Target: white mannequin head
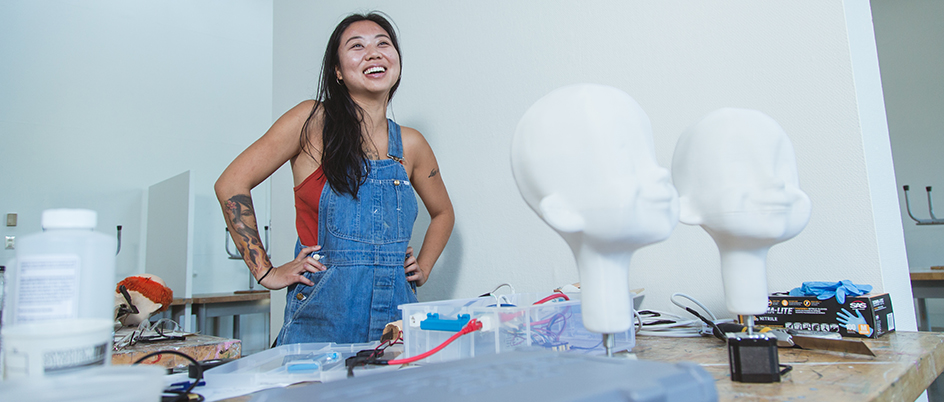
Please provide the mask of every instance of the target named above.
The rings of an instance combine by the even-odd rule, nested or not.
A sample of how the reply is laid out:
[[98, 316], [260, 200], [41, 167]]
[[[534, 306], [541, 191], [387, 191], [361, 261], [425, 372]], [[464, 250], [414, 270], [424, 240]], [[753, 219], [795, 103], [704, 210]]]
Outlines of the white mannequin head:
[[710, 113], [683, 133], [676, 146], [672, 168], [673, 181], [680, 194], [680, 222], [691, 225], [701, 225], [715, 241], [721, 254], [722, 270], [727, 306], [732, 313], [750, 315], [765, 313], [767, 308], [766, 257], [769, 247], [794, 237], [805, 228], [811, 213], [810, 199], [799, 187], [797, 169], [793, 147], [785, 132], [772, 118], [756, 110], [725, 108]]
[[[606, 333], [622, 332], [630, 327], [628, 268], [632, 253], [643, 246], [664, 240], [670, 235], [678, 219], [678, 196], [670, 183], [668, 171], [657, 164], [649, 119], [637, 102], [627, 94], [615, 88], [599, 85], [584, 84], [559, 88], [535, 102], [519, 122], [512, 145], [512, 169], [519, 189], [526, 202], [542, 219], [565, 239], [575, 254], [581, 281], [584, 324], [591, 331]], [[610, 309], [626, 305], [625, 320]], [[594, 308], [594, 299], [609, 305]], [[612, 300], [607, 297], [618, 297], [622, 300]]]

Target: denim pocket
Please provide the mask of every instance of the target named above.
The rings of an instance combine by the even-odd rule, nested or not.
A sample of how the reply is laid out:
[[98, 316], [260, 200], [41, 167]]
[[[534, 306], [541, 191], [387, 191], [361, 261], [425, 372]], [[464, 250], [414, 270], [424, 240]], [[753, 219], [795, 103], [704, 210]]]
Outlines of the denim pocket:
[[414, 282], [407, 282], [407, 289], [406, 294], [408, 299], [406, 303], [416, 303], [418, 302], [417, 293], [416, 295], [417, 288]]
[[305, 272], [304, 276], [313, 282], [313, 286], [309, 286], [301, 283], [297, 283], [292, 285], [288, 288], [287, 301], [289, 305], [289, 312], [286, 316], [296, 317], [298, 313], [321, 288], [325, 280], [328, 270], [317, 272]]

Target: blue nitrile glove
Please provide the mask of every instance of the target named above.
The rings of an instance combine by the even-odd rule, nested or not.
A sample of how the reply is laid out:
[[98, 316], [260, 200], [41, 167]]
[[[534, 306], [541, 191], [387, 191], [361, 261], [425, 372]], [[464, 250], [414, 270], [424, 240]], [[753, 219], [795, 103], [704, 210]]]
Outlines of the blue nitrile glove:
[[870, 285], [854, 285], [851, 281], [847, 280], [840, 281], [841, 285], [837, 288], [836, 293], [837, 301], [842, 305], [845, 301], [845, 295], [859, 296], [870, 292], [874, 288]]
[[855, 317], [845, 309], [842, 309], [837, 315], [837, 321], [846, 326], [847, 330], [861, 334], [867, 337], [872, 335], [873, 331], [859, 311], [855, 309]]
[[844, 304], [846, 295], [858, 296], [869, 292], [874, 288], [870, 285], [857, 285], [848, 280], [844, 280], [839, 282], [804, 282], [801, 287], [792, 289], [789, 293], [792, 296], [815, 296], [820, 300], [824, 300], [835, 296], [837, 300], [840, 304]]

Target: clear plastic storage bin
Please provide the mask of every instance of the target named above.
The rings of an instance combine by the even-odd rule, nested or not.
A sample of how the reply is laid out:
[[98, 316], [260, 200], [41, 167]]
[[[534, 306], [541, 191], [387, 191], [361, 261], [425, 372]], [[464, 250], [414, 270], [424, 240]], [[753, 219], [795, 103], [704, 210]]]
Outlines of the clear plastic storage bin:
[[[463, 335], [438, 352], [420, 361], [426, 363], [441, 362], [482, 355], [506, 352], [521, 347], [537, 347], [554, 350], [588, 354], [605, 354], [601, 334], [589, 332], [583, 326], [579, 293], [567, 294], [570, 300], [558, 298], [539, 304], [533, 304], [553, 294], [538, 294], [521, 293], [515, 294], [477, 298], [406, 304], [399, 306], [402, 312], [403, 322], [404, 356], [409, 357], [418, 356], [438, 346], [454, 335], [468, 320], [477, 319], [485, 324], [482, 330]], [[615, 334], [615, 351], [631, 349], [635, 344], [634, 330], [630, 328], [627, 332]]]
[[[346, 377], [347, 371], [344, 360], [362, 350], [373, 349], [379, 346], [379, 342], [357, 344], [309, 343], [284, 345], [253, 354], [208, 370], [204, 374], [207, 383], [215, 388], [236, 387], [251, 387], [282, 386], [295, 383], [316, 381], [325, 382]], [[371, 368], [384, 368], [387, 366], [371, 366]]]

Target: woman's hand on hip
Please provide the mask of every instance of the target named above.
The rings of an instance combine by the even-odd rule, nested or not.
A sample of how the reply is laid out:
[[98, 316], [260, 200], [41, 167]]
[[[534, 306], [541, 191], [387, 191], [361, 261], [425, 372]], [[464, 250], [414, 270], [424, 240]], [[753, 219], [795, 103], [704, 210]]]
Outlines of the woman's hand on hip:
[[413, 254], [413, 247], [408, 246], [405, 258], [404, 266], [408, 282], [409, 281], [414, 281], [417, 286], [422, 286], [428, 279], [427, 275], [419, 266], [417, 260]]
[[259, 283], [269, 289], [276, 290], [297, 283], [301, 283], [308, 286], [314, 286], [313, 282], [303, 275], [306, 272], [318, 272], [326, 270], [326, 266], [320, 262], [315, 258], [311, 257], [310, 254], [321, 249], [321, 245], [307, 247], [302, 249], [295, 259], [281, 266], [272, 268], [272, 271]]

